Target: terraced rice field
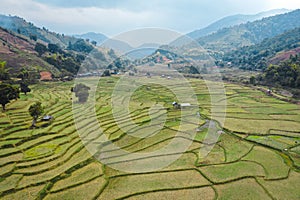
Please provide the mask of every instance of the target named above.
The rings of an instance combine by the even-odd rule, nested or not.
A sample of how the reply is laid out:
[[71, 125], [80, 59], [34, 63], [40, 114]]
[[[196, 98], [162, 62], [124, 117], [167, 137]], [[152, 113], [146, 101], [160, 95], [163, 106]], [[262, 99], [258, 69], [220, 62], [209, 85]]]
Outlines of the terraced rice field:
[[[119, 78], [101, 78], [95, 97], [96, 101], [95, 107], [97, 122], [102, 127], [102, 132], [96, 128], [92, 117], [84, 116], [79, 112], [83, 105], [75, 104], [73, 113], [70, 88], [74, 86], [72, 82], [58, 83], [42, 83], [32, 87], [32, 92], [7, 106], [7, 111], [1, 113], [0, 124], [0, 199], [16, 199], [152, 199], [300, 199], [300, 106], [280, 101], [266, 95], [260, 91], [246, 87], [232, 84], [225, 84], [227, 103], [226, 117], [223, 131], [210, 153], [205, 158], [199, 157], [199, 149], [209, 145], [204, 142], [210, 120], [218, 120], [218, 113], [212, 116], [210, 95], [206, 86], [202, 80], [191, 79], [190, 82], [199, 103], [197, 116], [193, 109], [192, 117], [198, 116], [197, 132], [192, 140], [185, 135], [194, 130], [195, 124], [188, 120], [181, 136], [177, 135], [181, 118], [180, 111], [172, 107], [172, 103], [176, 98], [171, 91], [159, 85], [144, 86], [135, 91], [129, 105], [131, 119], [121, 114], [117, 116], [119, 120], [117, 125], [111, 104], [111, 94]], [[101, 135], [108, 137], [114, 144], [128, 152], [145, 153], [156, 151], [167, 145], [175, 138], [178, 143], [190, 142], [188, 149], [182, 154], [161, 152], [154, 157], [141, 159], [142, 164], [149, 165], [154, 161], [178, 156], [175, 162], [159, 170], [134, 173], [114, 168], [124, 155], [113, 149], [106, 149], [106, 143], [101, 143], [93, 156], [82, 143], [97, 141]], [[45, 113], [54, 116], [53, 122], [38, 122], [38, 128], [30, 129], [31, 119], [27, 108], [36, 101], [41, 101], [45, 109]], [[166, 121], [163, 127], [153, 135], [143, 138], [128, 133], [146, 133], [157, 125], [151, 122], [148, 109], [154, 104], [160, 104], [166, 108], [152, 110], [152, 120], [159, 119], [166, 112]], [[97, 161], [99, 151], [110, 152], [113, 158], [101, 158], [110, 161], [110, 165]], [[139, 125], [126, 132], [118, 126], [128, 126], [130, 120]], [[141, 163], [133, 160], [121, 160], [124, 165], [134, 162]], [[74, 124], [73, 114], [77, 116], [80, 123]], [[172, 86], [180, 89], [181, 83]], [[79, 136], [77, 129], [85, 134]], [[183, 112], [189, 112], [189, 108]]]

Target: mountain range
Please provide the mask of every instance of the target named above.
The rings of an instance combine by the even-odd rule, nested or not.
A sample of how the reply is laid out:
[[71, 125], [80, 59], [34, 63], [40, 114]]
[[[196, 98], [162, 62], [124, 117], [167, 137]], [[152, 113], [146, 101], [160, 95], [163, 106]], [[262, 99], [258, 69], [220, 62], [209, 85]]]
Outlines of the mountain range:
[[[104, 34], [90, 32], [85, 34], [70, 36], [49, 31], [46, 27], [40, 28], [20, 17], [0, 15], [0, 39], [2, 44], [0, 44], [0, 60], [7, 61], [7, 66], [14, 72], [19, 70], [25, 66], [30, 66], [40, 70], [47, 70], [57, 74], [67, 71], [74, 74], [78, 68], [90, 52], [97, 49], [96, 55], [101, 61], [101, 65], [112, 62], [117, 56], [109, 49], [113, 49], [117, 52], [132, 52], [128, 55], [133, 59], [140, 59], [154, 53], [156, 49], [160, 48], [158, 44], [144, 44], [137, 48], [134, 48], [128, 44], [119, 40], [109, 39]], [[247, 69], [258, 69], [254, 64], [263, 60], [269, 59], [273, 62], [282, 60], [281, 56], [275, 57], [285, 52], [298, 52], [297, 48], [299, 48], [298, 41], [290, 40], [298, 38], [300, 23], [300, 10], [296, 10], [286, 13], [286, 9], [265, 12], [254, 15], [237, 15], [225, 18], [203, 29], [201, 34], [209, 34], [201, 37], [196, 40], [201, 48], [189, 48], [189, 46], [180, 47], [178, 44], [173, 48], [181, 49], [186, 55], [191, 54], [194, 59], [205, 57], [204, 52], [205, 50], [213, 57], [217, 60], [221, 60], [235, 64], [235, 66]], [[272, 44], [276, 44], [266, 57], [262, 52], [266, 51]], [[86, 70], [96, 70], [96, 64], [91, 68]], [[263, 17], [268, 15], [275, 15], [270, 17]], [[170, 46], [174, 45], [176, 43], [171, 43]], [[144, 48], [146, 50], [136, 50]], [[241, 63], [246, 65], [241, 67]], [[272, 63], [267, 61], [264, 63]], [[285, 13], [276, 15], [278, 13]], [[254, 53], [257, 51], [261, 53]]]
[[215, 22], [204, 28], [197, 30], [191, 32], [186, 35], [190, 37], [194, 39], [195, 39], [208, 35], [217, 31], [223, 28], [237, 25], [262, 19], [263, 18], [273, 16], [280, 14], [286, 13], [292, 10], [284, 9], [275, 9], [269, 11], [258, 13], [259, 14], [247, 15], [239, 14], [225, 17]]
[[300, 9], [283, 14], [277, 15], [252, 22], [248, 22], [244, 24], [236, 25], [232, 27], [228, 27], [221, 29], [216, 32], [198, 39], [197, 40], [205, 49], [219, 53], [228, 52], [239, 48], [244, 46], [248, 46], [260, 43], [265, 39], [274, 37], [285, 32], [295, 28], [300, 27]]

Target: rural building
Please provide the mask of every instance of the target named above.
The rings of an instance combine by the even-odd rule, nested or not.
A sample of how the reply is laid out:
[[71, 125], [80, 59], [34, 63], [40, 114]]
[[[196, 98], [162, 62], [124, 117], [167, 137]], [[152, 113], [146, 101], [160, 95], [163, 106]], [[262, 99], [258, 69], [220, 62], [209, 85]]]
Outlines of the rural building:
[[50, 72], [46, 71], [42, 71], [41, 73], [40, 71], [40, 80], [43, 81], [48, 81], [52, 80], [52, 74]]
[[189, 103], [182, 103], [179, 105], [183, 108], [186, 107], [190, 107], [192, 105]]
[[183, 108], [189, 107], [192, 105], [189, 103], [184, 103], [178, 104], [178, 103], [174, 101], [173, 104], [172, 102], [173, 107], [178, 109]]
[[43, 115], [42, 121], [50, 121], [54, 118], [53, 117], [49, 115], [45, 115], [44, 117]]

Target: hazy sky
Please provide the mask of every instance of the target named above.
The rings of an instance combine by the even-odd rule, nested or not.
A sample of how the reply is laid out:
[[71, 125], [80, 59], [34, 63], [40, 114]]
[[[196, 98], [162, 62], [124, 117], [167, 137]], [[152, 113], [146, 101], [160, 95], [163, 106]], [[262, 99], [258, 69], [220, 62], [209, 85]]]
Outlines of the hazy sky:
[[20, 16], [40, 27], [44, 26], [50, 30], [62, 33], [70, 34], [90, 32], [100, 32], [110, 36], [116, 35], [122, 32], [138, 28], [149, 27], [156, 27], [170, 29], [184, 33], [201, 28], [225, 16], [236, 14], [254, 14], [263, 11], [279, 8], [295, 9], [300, 8], [300, 0], [253, 0], [249, 1], [241, 0], [67, 0], [1, 0], [0, 13]]

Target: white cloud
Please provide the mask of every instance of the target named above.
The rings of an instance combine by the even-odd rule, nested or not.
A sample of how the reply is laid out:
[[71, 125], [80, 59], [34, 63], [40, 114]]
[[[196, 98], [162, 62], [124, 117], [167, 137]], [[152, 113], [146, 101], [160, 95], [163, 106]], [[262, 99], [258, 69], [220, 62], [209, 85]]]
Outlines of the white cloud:
[[267, 0], [268, 7], [272, 9], [279, 8], [295, 9], [299, 9], [300, 7], [300, 1], [298, 0]]
[[52, 1], [40, 0], [45, 3], [38, 3], [37, 0], [1, 0], [0, 13], [7, 14], [18, 15], [39, 26], [43, 26], [57, 32], [64, 33], [80, 33], [92, 31], [96, 32], [100, 32], [111, 35], [115, 35], [121, 32], [143, 27], [159, 27], [172, 29], [183, 32], [191, 31], [202, 27], [225, 16], [236, 14], [247, 14], [260, 12], [276, 8], [284, 8], [295, 9], [300, 8], [300, 1], [292, 0], [254, 0], [250, 1], [236, 0], [188, 0], [184, 1], [180, 0], [163, 0], [141, 1], [137, 0], [103, 1], [88, 1], [84, 7], [80, 7], [84, 2], [76, 0], [70, 1]]
[[31, 0], [25, 0], [21, 1], [17, 0], [2, 0], [0, 11], [5, 14], [17, 15], [25, 18], [26, 20], [31, 21], [40, 26], [44, 26], [52, 30], [67, 33], [71, 33], [86, 32], [90, 30], [111, 34], [114, 33], [132, 29], [138, 26], [147, 26], [151, 25], [154, 26], [156, 21], [163, 21], [160, 15], [150, 11], [134, 12], [125, 10], [110, 8], [111, 9], [106, 9], [94, 7], [76, 8], [63, 8], [51, 6], [35, 2]]

